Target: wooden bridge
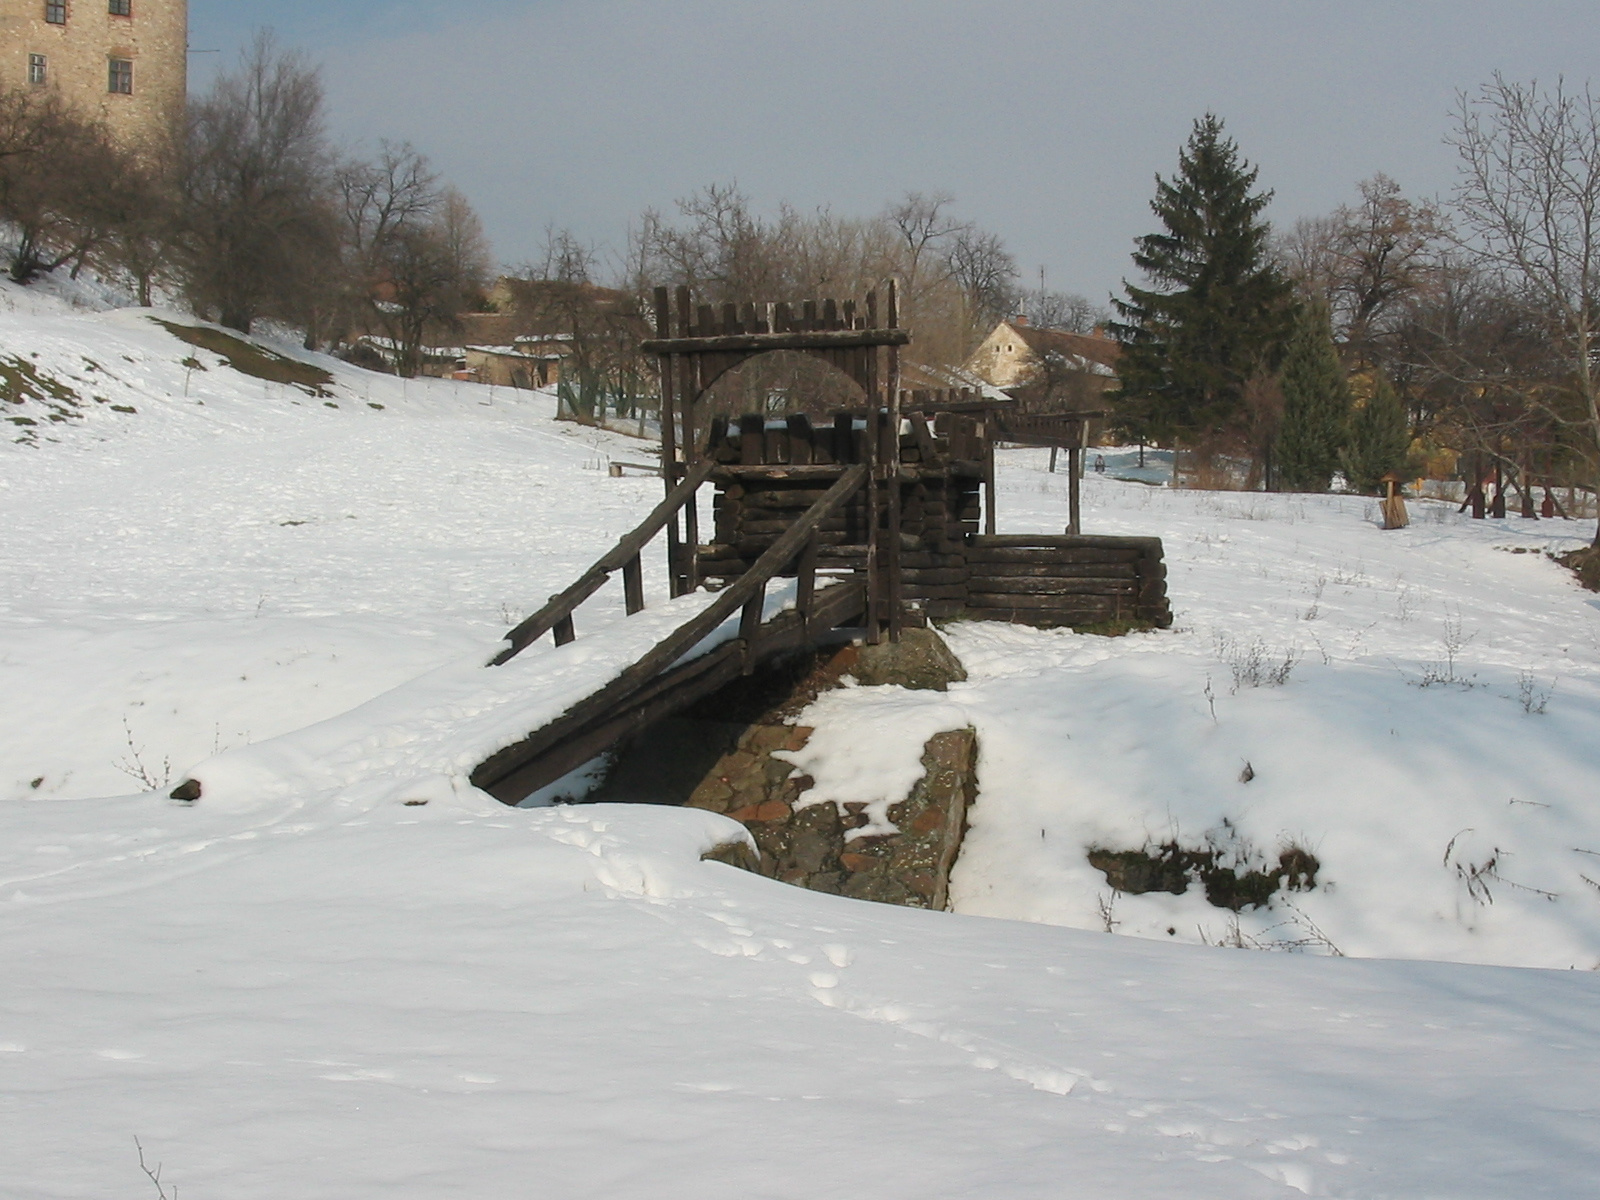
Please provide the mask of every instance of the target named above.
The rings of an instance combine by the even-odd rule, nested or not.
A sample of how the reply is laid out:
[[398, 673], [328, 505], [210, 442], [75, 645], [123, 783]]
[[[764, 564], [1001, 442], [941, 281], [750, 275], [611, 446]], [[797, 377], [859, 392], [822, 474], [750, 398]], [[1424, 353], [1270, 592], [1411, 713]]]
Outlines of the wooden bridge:
[[[576, 608], [619, 573], [629, 616], [645, 608], [642, 554], [665, 531], [670, 595], [676, 597], [706, 586], [715, 598], [604, 686], [556, 719], [482, 762], [471, 775], [474, 784], [510, 805], [769, 660], [837, 638], [897, 639], [905, 624], [959, 615], [1043, 625], [1091, 625], [1115, 620], [1170, 625], [1159, 539], [995, 535], [994, 441], [1001, 433], [995, 402], [969, 392], [906, 392], [899, 387], [899, 348], [908, 343], [891, 283], [882, 305], [872, 292], [862, 302], [696, 307], [686, 289], [655, 292], [656, 338], [643, 345], [660, 360], [664, 499], [644, 521], [546, 606], [510, 631], [492, 666], [501, 666], [548, 633], [558, 646], [574, 641]], [[780, 350], [818, 357], [856, 382], [865, 403], [815, 427], [806, 415], [701, 418], [696, 407], [719, 376], [755, 355]], [[795, 579], [795, 607], [767, 615], [768, 588], [781, 576]], [[701, 542], [697, 497], [706, 484], [714, 486], [712, 540]], [[707, 640], [738, 613], [738, 635], [713, 646]]]

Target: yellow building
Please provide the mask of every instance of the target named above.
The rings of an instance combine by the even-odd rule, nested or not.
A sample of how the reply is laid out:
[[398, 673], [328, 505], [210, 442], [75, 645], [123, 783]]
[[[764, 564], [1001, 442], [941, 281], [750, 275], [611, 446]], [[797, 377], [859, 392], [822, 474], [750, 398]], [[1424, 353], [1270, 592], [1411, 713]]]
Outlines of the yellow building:
[[52, 89], [83, 113], [104, 121], [118, 139], [128, 145], [150, 144], [166, 137], [178, 128], [185, 107], [187, 87], [187, 0], [0, 0], [0, 90]]

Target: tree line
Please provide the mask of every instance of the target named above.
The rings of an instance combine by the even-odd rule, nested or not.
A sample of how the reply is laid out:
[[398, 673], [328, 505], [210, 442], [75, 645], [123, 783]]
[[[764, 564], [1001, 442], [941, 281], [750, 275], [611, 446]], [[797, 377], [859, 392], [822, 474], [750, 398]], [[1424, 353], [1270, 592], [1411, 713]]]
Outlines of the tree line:
[[234, 67], [189, 105], [183, 127], [165, 144], [120, 145], [98, 124], [47, 92], [23, 88], [0, 95], [0, 217], [14, 230], [8, 268], [12, 280], [25, 283], [61, 267], [127, 280], [147, 307], [159, 290], [180, 294], [199, 316], [246, 333], [265, 318], [303, 330], [308, 348], [340, 345], [360, 331], [385, 336], [393, 363], [403, 374], [417, 373], [428, 331], [480, 303], [490, 269], [488, 244], [472, 207], [409, 145], [384, 143], [371, 158], [339, 153], [327, 134], [325, 98], [319, 74], [300, 53], [279, 49], [268, 34], [258, 34]]
[[1127, 434], [1184, 448], [1200, 472], [1246, 462], [1247, 485], [1325, 491], [1338, 471], [1354, 486], [1371, 491], [1386, 471], [1462, 472], [1475, 487], [1491, 470], [1530, 505], [1536, 484], [1595, 487], [1600, 471], [1600, 346], [1600, 102], [1587, 90], [1516, 83], [1497, 75], [1488, 85], [1458, 97], [1446, 139], [1458, 154], [1458, 184], [1445, 200], [1412, 199], [1383, 174], [1360, 183], [1358, 201], [1276, 234], [1262, 213], [1272, 196], [1215, 115], [1197, 120], [1172, 178], [1159, 178], [1152, 206], [1161, 230], [1137, 240], [1134, 258], [1142, 283], [1126, 283], [1111, 330], [1123, 345], [1116, 419]]

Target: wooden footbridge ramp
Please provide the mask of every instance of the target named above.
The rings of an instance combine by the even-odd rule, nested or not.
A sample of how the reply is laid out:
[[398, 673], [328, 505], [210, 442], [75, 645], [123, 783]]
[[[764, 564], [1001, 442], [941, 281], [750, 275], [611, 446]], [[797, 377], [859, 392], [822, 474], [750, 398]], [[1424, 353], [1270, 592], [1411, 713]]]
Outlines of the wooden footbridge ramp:
[[[764, 663], [820, 642], [841, 626], [859, 626], [868, 606], [865, 573], [824, 574], [818, 569], [818, 530], [867, 484], [867, 466], [851, 466], [772, 543], [748, 571], [606, 685], [548, 724], [482, 762], [471, 775], [473, 784], [512, 806], [659, 720], [673, 714]], [[629, 616], [645, 609], [642, 550], [689, 505], [716, 465], [708, 460], [695, 466], [648, 517], [570, 586], [507, 635], [508, 646], [489, 665], [501, 666], [548, 632], [559, 646], [575, 640], [573, 610], [620, 571]], [[782, 573], [796, 577], [795, 605], [769, 617], [765, 613], [769, 584]], [[702, 650], [702, 644], [735, 614], [739, 614], [738, 636]]]

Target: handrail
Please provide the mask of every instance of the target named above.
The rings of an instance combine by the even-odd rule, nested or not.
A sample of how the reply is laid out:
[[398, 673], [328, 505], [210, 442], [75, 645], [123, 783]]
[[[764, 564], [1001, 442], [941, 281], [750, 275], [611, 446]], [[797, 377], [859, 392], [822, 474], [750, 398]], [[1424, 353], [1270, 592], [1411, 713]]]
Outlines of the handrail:
[[[575, 727], [606, 714], [651, 683], [658, 674], [688, 653], [732, 614], [762, 594], [772, 578], [801, 554], [819, 526], [868, 481], [868, 466], [856, 463], [785, 532], [777, 539], [737, 581], [716, 594], [715, 600], [659, 643], [605, 686], [584, 698], [550, 724], [520, 742], [501, 750], [479, 765], [473, 777], [478, 786], [488, 786], [480, 780], [501, 780], [549, 749]], [[808, 614], [800, 613], [803, 625]]]
[[596, 562], [575, 582], [506, 634], [504, 640], [510, 644], [489, 662], [490, 666], [501, 666], [570, 616], [577, 606], [597, 591], [615, 571], [628, 567], [638, 554], [695, 494], [718, 464], [708, 459], [694, 466], [685, 477], [645, 519]]
[[829, 517], [863, 485], [867, 478], [867, 465], [857, 463], [759, 557], [750, 569], [729, 586], [718, 593], [714, 602], [671, 634], [612, 683], [612, 688], [623, 692], [646, 679], [690, 650], [749, 600], [796, 557], [817, 526]]

